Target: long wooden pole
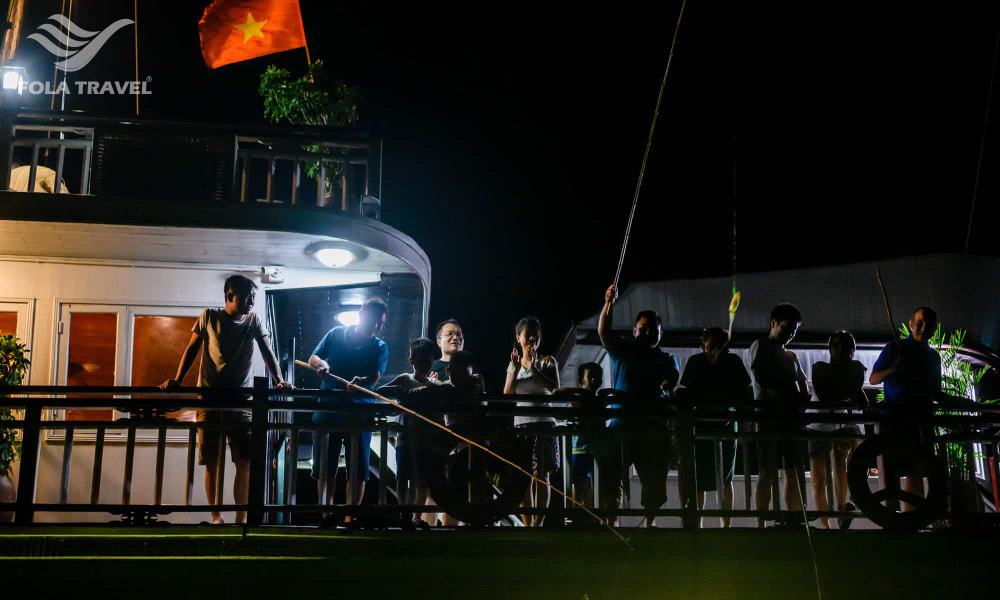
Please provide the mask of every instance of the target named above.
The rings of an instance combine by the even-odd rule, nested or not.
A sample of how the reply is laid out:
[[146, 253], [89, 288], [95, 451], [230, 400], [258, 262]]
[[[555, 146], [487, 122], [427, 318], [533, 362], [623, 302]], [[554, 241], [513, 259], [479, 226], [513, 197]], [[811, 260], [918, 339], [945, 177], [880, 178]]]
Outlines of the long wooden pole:
[[618, 264], [614, 280], [615, 287], [617, 287], [620, 277], [638, 201], [656, 124], [658, 119], [662, 99], [665, 86], [674, 55], [674, 51], [678, 37], [679, 29], [687, 0], [683, 0], [680, 9], [671, 44], [667, 63], [659, 91], [652, 121], [636, 187]]

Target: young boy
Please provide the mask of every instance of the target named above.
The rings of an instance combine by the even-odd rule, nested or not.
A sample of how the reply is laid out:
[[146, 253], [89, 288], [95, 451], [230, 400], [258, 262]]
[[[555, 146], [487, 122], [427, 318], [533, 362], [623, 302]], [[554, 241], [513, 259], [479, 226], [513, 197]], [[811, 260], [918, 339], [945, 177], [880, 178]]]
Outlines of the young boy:
[[[208, 308], [203, 311], [192, 330], [192, 336], [183, 354], [175, 377], [160, 385], [161, 389], [177, 388], [201, 351], [201, 364], [198, 382], [198, 387], [229, 388], [252, 388], [252, 362], [254, 341], [260, 350], [267, 371], [278, 383], [277, 388], [293, 388], [283, 380], [278, 361], [267, 341], [269, 335], [258, 316], [251, 312], [255, 302], [256, 284], [244, 276], [234, 275], [225, 280], [224, 289], [226, 303], [223, 309]], [[233, 489], [234, 500], [238, 504], [246, 504], [248, 497], [249, 471], [251, 448], [248, 427], [225, 430], [235, 469]], [[219, 431], [198, 428], [199, 465], [206, 465], [205, 485], [208, 504], [215, 504], [218, 472], [216, 468], [218, 454], [225, 451], [221, 448]], [[197, 410], [197, 422], [204, 423], [247, 424], [251, 421], [250, 411], [223, 411]], [[212, 511], [212, 523], [217, 524], [224, 523], [221, 514]], [[236, 512], [236, 523], [245, 522], [245, 512]]]
[[[769, 337], [758, 340], [751, 345], [749, 355], [753, 377], [754, 400], [773, 416], [781, 416], [793, 408], [808, 402], [807, 381], [794, 352], [786, 350], [786, 346], [794, 337], [802, 321], [802, 314], [794, 304], [781, 303], [771, 311]], [[786, 510], [799, 511], [802, 506], [799, 491], [801, 469], [798, 465], [798, 444], [792, 439], [800, 427], [762, 422], [758, 429], [759, 433], [782, 434], [788, 437], [775, 440], [764, 440], [759, 443], [759, 477], [756, 489], [756, 510], [767, 511], [771, 501], [771, 486], [779, 468], [783, 468], [785, 476], [784, 494]], [[765, 518], [758, 518], [758, 527], [764, 527]]]
[[[441, 421], [436, 415], [425, 412], [425, 406], [441, 403], [462, 403], [472, 405], [480, 403], [484, 388], [482, 378], [475, 373], [471, 354], [460, 350], [451, 354], [445, 373], [447, 380], [445, 384], [418, 388], [407, 394], [406, 404], [426, 416]], [[414, 434], [417, 452], [421, 455], [417, 463], [423, 463], [424, 443], [440, 435], [440, 430], [422, 422], [422, 426]], [[482, 481], [486, 480], [484, 475], [478, 478], [473, 477], [471, 492], [474, 498], [485, 498], [489, 492], [483, 489]], [[485, 468], [483, 452], [476, 450], [472, 454], [472, 465], [469, 472], [483, 472]], [[445, 414], [443, 418], [445, 426], [452, 427], [468, 418], [464, 416]], [[459, 524], [458, 520], [450, 515], [444, 515], [441, 522], [446, 526], [454, 526]], [[463, 450], [457, 450], [455, 454], [464, 455], [471, 450], [466, 446]], [[457, 463], [466, 464], [467, 458], [457, 458]], [[429, 515], [434, 523], [437, 519], [437, 515]], [[426, 479], [427, 473], [422, 473]]]
[[[599, 436], [589, 435], [573, 436], [572, 437], [572, 481], [574, 498], [589, 507], [593, 507], [593, 475], [595, 459], [599, 456], [606, 456], [606, 441]], [[603, 369], [599, 364], [591, 362], [579, 365], [578, 370], [578, 391], [583, 391], [587, 398], [593, 398], [603, 383]], [[603, 419], [598, 423], [582, 422], [581, 425], [588, 426], [596, 425], [603, 426]]]
[[[397, 434], [395, 447], [397, 468], [396, 479], [397, 500], [401, 504], [424, 505], [427, 499], [427, 486], [417, 456], [416, 447], [419, 443], [411, 433], [419, 419], [407, 413], [402, 413], [400, 421], [402, 428]], [[414, 372], [401, 374], [386, 385], [398, 388], [400, 403], [407, 404], [407, 394], [415, 389], [438, 384], [435, 380], [427, 378], [437, 354], [435, 343], [425, 337], [410, 342], [410, 353], [408, 361]], [[406, 526], [417, 526], [427, 526], [419, 516], [413, 520], [411, 515], [401, 515], [401, 522]]]
[[[854, 358], [857, 343], [849, 331], [840, 331], [833, 334], [829, 341], [830, 362], [816, 362], [812, 368], [815, 401], [831, 404], [838, 403], [853, 407], [863, 407], [867, 402], [862, 389], [867, 368]], [[820, 440], [809, 441], [809, 449], [811, 478], [817, 511], [829, 511], [826, 487], [827, 461], [833, 452], [833, 485], [838, 511], [854, 511], [855, 507], [847, 502], [847, 458], [850, 451], [858, 444], [859, 440]], [[817, 423], [808, 425], [809, 430], [858, 434], [861, 430], [855, 425], [843, 425]], [[822, 528], [830, 529], [828, 518], [820, 517]], [[840, 524], [842, 528], [850, 522], [843, 518]]]

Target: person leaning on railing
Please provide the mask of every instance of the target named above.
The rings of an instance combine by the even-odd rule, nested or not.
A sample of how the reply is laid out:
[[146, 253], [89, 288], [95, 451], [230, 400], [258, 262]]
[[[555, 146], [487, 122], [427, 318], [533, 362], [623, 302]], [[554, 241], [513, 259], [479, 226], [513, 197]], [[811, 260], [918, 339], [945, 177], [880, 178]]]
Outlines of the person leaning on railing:
[[[430, 417], [440, 422], [434, 415], [434, 407], [445, 404], [473, 407], [481, 404], [484, 391], [484, 381], [475, 371], [472, 355], [464, 351], [456, 351], [451, 356], [446, 369], [447, 381], [440, 385], [427, 386], [415, 389], [406, 394], [405, 405], [421, 413], [428, 413]], [[441, 449], [431, 447], [445, 439], [445, 444], [452, 444], [455, 440], [447, 435], [443, 436], [438, 429], [418, 421], [412, 435], [416, 438], [419, 456], [417, 460], [425, 465], [430, 463], [424, 453]], [[479, 502], [489, 499], [490, 493], [483, 485], [485, 465], [483, 452], [471, 452], [471, 467], [466, 468], [471, 480], [470, 493], [473, 501]], [[469, 465], [471, 448], [464, 443], [451, 454], [455, 464]], [[453, 427], [471, 419], [468, 415], [445, 413], [443, 421], [447, 427]], [[459, 520], [451, 515], [444, 515], [441, 522], [446, 526], [459, 525]], [[424, 477], [430, 479], [432, 474], [425, 472]]]
[[[759, 477], [756, 489], [756, 510], [767, 511], [771, 502], [771, 486], [779, 468], [783, 469], [785, 477], [784, 494], [786, 509], [798, 512], [802, 507], [800, 488], [802, 482], [799, 477], [803, 472], [799, 457], [797, 438], [802, 428], [798, 425], [785, 423], [780, 419], [795, 414], [795, 408], [804, 406], [808, 401], [807, 381], [795, 353], [786, 349], [786, 345], [793, 339], [802, 321], [802, 314], [794, 304], [781, 303], [772, 310], [768, 336], [754, 342], [748, 351], [754, 382], [754, 398], [764, 412], [757, 432], [781, 436], [777, 439], [761, 440], [759, 444]], [[758, 527], [765, 526], [765, 519], [758, 516]]]
[[[718, 327], [709, 327], [702, 332], [702, 352], [689, 357], [682, 374], [678, 394], [683, 400], [691, 402], [701, 409], [710, 409], [713, 405], [729, 407], [746, 403], [752, 398], [751, 379], [741, 359], [737, 356], [728, 352], [729, 337], [726, 331]], [[732, 482], [735, 471], [737, 440], [733, 439], [700, 439], [695, 441], [695, 454], [697, 501], [699, 510], [704, 507], [706, 492], [717, 491], [716, 469], [722, 468], [723, 500], [722, 510], [732, 510], [734, 493]], [[733, 434], [736, 430], [736, 421], [704, 422], [697, 425], [697, 434]], [[718, 465], [716, 459], [716, 447], [719, 443], [722, 448], [722, 464]], [[721, 517], [722, 527], [730, 527], [730, 517]]]
[[[252, 362], [254, 341], [260, 350], [267, 370], [279, 388], [293, 388], [283, 380], [279, 364], [267, 339], [269, 335], [257, 315], [251, 312], [255, 301], [256, 283], [241, 275], [232, 275], [225, 281], [224, 288], [226, 303], [224, 309], [205, 309], [192, 329], [192, 335], [182, 357], [175, 377], [160, 385], [161, 389], [178, 388], [201, 350], [201, 364], [198, 381], [198, 387], [227, 388], [252, 388]], [[235, 465], [233, 492], [236, 504], [246, 504], [248, 499], [249, 473], [251, 450], [249, 431], [244, 427], [226, 430], [232, 460]], [[198, 429], [199, 464], [206, 466], [205, 486], [208, 504], [221, 503], [221, 498], [216, 498], [218, 472], [216, 468], [218, 454], [225, 451], [220, 444], [220, 433], [215, 430]], [[250, 410], [236, 411], [198, 410], [197, 419], [200, 423], [246, 424], [251, 422]], [[221, 513], [212, 511], [212, 523], [223, 524]], [[236, 512], [236, 523], [245, 522], [245, 511]]]
[[[828, 344], [830, 357], [829, 363], [821, 361], [814, 363], [812, 368], [814, 399], [819, 402], [830, 404], [842, 404], [849, 407], [862, 408], [866, 406], [867, 400], [862, 390], [866, 366], [854, 359], [856, 344], [853, 335], [847, 331], [838, 331], [831, 336]], [[826, 489], [827, 464], [832, 453], [833, 490], [836, 501], [836, 510], [843, 512], [852, 512], [857, 509], [848, 500], [847, 458], [851, 450], [861, 442], [857, 439], [815, 439], [808, 442], [811, 479], [817, 511], [829, 511]], [[806, 428], [815, 431], [860, 434], [859, 426], [851, 424], [813, 423]], [[849, 527], [850, 518], [842, 518], [839, 523], [842, 529]], [[823, 528], [830, 529], [828, 517], [821, 517], [820, 522]], [[847, 409], [836, 412], [846, 413]]]
[[[405, 412], [400, 415], [401, 430], [396, 434], [395, 443], [396, 465], [396, 491], [399, 504], [426, 505], [428, 497], [428, 489], [422, 466], [418, 458], [419, 448], [419, 440], [414, 439], [412, 431], [418, 424], [417, 418]], [[412, 366], [412, 373], [402, 373], [387, 384], [386, 388], [394, 388], [399, 401], [406, 404], [409, 391], [425, 387], [444, 384], [427, 377], [437, 354], [437, 349], [432, 341], [426, 338], [420, 338], [410, 342], [408, 363]], [[415, 527], [424, 527], [428, 525], [421, 514], [413, 515], [401, 514], [401, 526], [406, 528]], [[383, 387], [377, 391], [384, 394]]]
[[[678, 360], [670, 353], [659, 348], [662, 331], [661, 319], [654, 311], [644, 310], [636, 315], [631, 338], [625, 338], [614, 331], [612, 324], [612, 306], [617, 297], [617, 287], [613, 285], [606, 290], [604, 305], [599, 318], [598, 333], [611, 362], [613, 386], [615, 390], [629, 393], [646, 400], [671, 396], [679, 378]], [[625, 438], [621, 472], [613, 475], [623, 479], [628, 464], [634, 464], [640, 480], [642, 506], [650, 513], [659, 509], [667, 500], [666, 483], [669, 470], [672, 432], [664, 424], [649, 431], [634, 433]], [[609, 428], [623, 426], [622, 419], [610, 419]], [[653, 527], [655, 517], [649, 513], [646, 524]], [[615, 450], [612, 446], [609, 453], [613, 455]], [[611, 440], [613, 447], [618, 442]]]

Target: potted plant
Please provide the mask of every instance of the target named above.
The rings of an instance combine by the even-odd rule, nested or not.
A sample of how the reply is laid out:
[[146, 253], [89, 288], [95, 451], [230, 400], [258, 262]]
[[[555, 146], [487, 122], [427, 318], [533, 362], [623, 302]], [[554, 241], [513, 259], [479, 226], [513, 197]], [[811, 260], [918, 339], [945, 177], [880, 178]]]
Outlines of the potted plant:
[[[13, 335], [0, 335], [0, 388], [22, 385], [29, 363], [25, 346]], [[6, 503], [16, 501], [16, 493], [14, 485], [10, 478], [11, 466], [20, 456], [20, 431], [15, 429], [0, 428], [0, 502]], [[0, 407], [0, 421], [15, 420], [20, 412], [6, 407]], [[9, 521], [13, 516], [11, 512], [0, 512], [0, 523]]]
[[[274, 123], [286, 122], [290, 124], [335, 127], [347, 127], [358, 123], [362, 93], [358, 87], [342, 81], [329, 82], [323, 61], [318, 59], [310, 64], [305, 75], [295, 78], [290, 71], [270, 65], [261, 77], [259, 92], [263, 98], [265, 117]], [[342, 186], [343, 173], [336, 161], [328, 162], [323, 160], [326, 171], [324, 205], [330, 203], [334, 191]], [[302, 147], [305, 151], [328, 155], [333, 158], [340, 153], [339, 149], [314, 144]], [[308, 161], [303, 164], [306, 177], [317, 180], [319, 176], [319, 162]]]

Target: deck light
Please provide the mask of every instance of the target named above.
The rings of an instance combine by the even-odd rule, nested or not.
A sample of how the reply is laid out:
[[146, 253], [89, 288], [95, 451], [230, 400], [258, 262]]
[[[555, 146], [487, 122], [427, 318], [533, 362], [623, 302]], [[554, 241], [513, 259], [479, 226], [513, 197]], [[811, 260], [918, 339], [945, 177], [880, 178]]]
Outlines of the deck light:
[[335, 317], [336, 320], [343, 325], [348, 326], [356, 326], [360, 323], [359, 311], [355, 310], [345, 311], [338, 313]]
[[328, 267], [335, 268], [343, 267], [352, 262], [357, 258], [355, 254], [348, 250], [343, 248], [321, 248], [314, 253], [315, 258]]
[[8, 65], [0, 67], [0, 87], [5, 95], [12, 93], [22, 94], [23, 85], [26, 78], [26, 70], [22, 67]]

